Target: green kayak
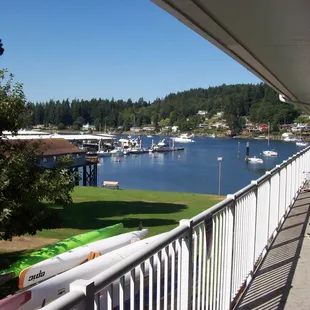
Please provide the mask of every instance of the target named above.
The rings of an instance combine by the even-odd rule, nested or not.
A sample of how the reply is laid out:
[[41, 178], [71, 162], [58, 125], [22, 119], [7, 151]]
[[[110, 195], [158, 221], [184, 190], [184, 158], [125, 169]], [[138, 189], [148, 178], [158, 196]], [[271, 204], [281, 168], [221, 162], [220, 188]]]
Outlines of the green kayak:
[[123, 232], [123, 224], [115, 224], [117, 225], [110, 226], [78, 235], [65, 239], [56, 243], [52, 244], [30, 253], [15, 262], [8, 268], [0, 271], [0, 285], [4, 283], [13, 278], [18, 277], [21, 271], [26, 268], [42, 261], [78, 247], [86, 244], [117, 235]]

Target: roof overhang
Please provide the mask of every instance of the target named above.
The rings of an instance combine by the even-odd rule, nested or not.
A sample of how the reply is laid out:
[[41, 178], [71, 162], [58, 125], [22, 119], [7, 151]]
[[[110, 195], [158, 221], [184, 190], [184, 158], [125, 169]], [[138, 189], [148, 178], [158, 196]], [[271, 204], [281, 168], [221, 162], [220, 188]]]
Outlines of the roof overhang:
[[263, 0], [259, 1], [237, 0], [233, 1], [229, 0], [151, 0], [156, 4], [202, 36], [237, 61], [287, 99], [288, 102], [293, 102], [297, 104], [309, 113], [310, 109], [310, 20], [309, 16], [310, 8], [310, 1], [304, 0], [285, 1], [281, 0]]

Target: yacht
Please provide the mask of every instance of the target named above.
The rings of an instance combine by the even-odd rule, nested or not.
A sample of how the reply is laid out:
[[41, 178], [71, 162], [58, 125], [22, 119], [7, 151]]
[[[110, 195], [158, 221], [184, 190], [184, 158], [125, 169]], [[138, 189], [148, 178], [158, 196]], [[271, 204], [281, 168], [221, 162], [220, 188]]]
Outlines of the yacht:
[[178, 137], [176, 137], [172, 138], [173, 141], [177, 143], [186, 143], [195, 142], [195, 141], [191, 139], [194, 135], [182, 134]]

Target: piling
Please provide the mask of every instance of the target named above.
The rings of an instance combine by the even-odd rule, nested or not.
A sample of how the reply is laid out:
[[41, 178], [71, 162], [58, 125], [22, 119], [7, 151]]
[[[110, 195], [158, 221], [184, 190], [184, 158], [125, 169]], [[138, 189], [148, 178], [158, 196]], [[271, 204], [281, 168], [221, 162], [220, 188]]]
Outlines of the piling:
[[247, 162], [249, 157], [250, 151], [250, 146], [248, 141], [246, 144], [246, 155], [245, 159]]

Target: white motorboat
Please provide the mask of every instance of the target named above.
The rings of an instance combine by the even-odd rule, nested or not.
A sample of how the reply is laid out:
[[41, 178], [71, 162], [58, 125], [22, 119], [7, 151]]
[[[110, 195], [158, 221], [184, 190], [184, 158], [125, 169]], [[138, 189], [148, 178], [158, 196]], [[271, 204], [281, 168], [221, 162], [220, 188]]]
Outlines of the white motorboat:
[[297, 146], [305, 147], [309, 145], [309, 143], [304, 141], [297, 141], [296, 143], [296, 147]]
[[263, 155], [266, 156], [277, 156], [278, 154], [276, 151], [272, 150], [265, 150], [264, 152], [263, 150]]
[[255, 156], [254, 157], [250, 157], [246, 160], [248, 160], [248, 162], [255, 163], [263, 163], [263, 160], [262, 159]]
[[150, 135], [147, 135], [147, 138], [152, 138], [154, 136]]
[[195, 142], [195, 141], [191, 139], [194, 135], [182, 134], [178, 137], [176, 137], [172, 138], [173, 141], [177, 143], [186, 143]]
[[101, 150], [97, 152], [98, 157], [111, 157], [111, 153], [109, 151], [105, 151]]
[[209, 137], [214, 138], [216, 138], [216, 134], [214, 133]]
[[110, 152], [111, 156], [124, 156], [124, 150], [122, 149], [117, 148], [111, 151]]

